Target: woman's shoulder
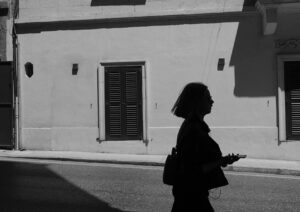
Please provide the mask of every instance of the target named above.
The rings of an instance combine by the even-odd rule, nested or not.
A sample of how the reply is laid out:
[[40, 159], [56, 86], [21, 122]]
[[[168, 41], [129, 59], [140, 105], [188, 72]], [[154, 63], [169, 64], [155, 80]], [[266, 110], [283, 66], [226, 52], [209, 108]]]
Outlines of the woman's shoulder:
[[207, 131], [208, 126], [200, 121], [196, 119], [186, 119], [182, 125], [181, 130], [183, 135], [184, 134], [191, 134], [197, 136], [208, 136], [208, 129]]
[[205, 132], [208, 133], [210, 132], [209, 126], [204, 122], [206, 121], [200, 120], [201, 119], [195, 116], [192, 117], [188, 118], [184, 121], [188, 124], [186, 125], [189, 125], [194, 129], [200, 130]]

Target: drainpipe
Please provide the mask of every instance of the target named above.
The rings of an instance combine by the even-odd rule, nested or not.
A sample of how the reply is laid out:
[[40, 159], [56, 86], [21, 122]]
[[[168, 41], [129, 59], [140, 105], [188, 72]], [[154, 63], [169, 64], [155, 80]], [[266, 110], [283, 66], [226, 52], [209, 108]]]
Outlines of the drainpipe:
[[19, 60], [18, 53], [18, 43], [16, 35], [15, 35], [13, 39], [14, 44], [13, 45], [14, 51], [13, 49], [14, 57], [13, 61], [14, 77], [14, 82], [15, 80], [14, 86], [15, 90], [14, 94], [15, 98], [15, 149], [18, 150], [20, 149], [20, 134], [19, 125], [20, 127], [19, 120], [20, 109], [19, 98], [20, 100], [19, 91], [19, 86], [18, 67], [18, 58]]
[[19, 114], [20, 109], [19, 100], [20, 99], [19, 92], [19, 79], [18, 75], [19, 65], [18, 60], [19, 62], [18, 40], [15, 25], [15, 19], [18, 15], [18, 0], [12, 0], [11, 4], [12, 10], [12, 32], [13, 52], [13, 70], [14, 90], [14, 105], [15, 123], [14, 138], [15, 144], [14, 149], [19, 151], [20, 147], [20, 139], [19, 120]]

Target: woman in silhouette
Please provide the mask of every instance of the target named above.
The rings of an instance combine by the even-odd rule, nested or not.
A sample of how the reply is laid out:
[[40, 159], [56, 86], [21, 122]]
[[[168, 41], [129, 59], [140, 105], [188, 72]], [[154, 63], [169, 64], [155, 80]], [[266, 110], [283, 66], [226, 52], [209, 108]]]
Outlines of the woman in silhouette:
[[172, 113], [176, 116], [184, 119], [177, 136], [177, 145], [176, 147], [179, 155], [178, 174], [176, 181], [173, 186], [174, 204], [173, 202], [172, 212], [186, 212], [190, 211], [213, 212], [214, 210], [209, 201], [209, 194], [208, 190], [212, 188], [223, 186], [228, 184], [221, 168], [238, 160], [237, 156], [231, 155], [223, 157], [218, 145], [209, 135], [210, 129], [204, 120], [204, 116], [210, 113], [214, 102], [206, 85], [196, 82], [187, 84], [178, 98], [172, 109]]

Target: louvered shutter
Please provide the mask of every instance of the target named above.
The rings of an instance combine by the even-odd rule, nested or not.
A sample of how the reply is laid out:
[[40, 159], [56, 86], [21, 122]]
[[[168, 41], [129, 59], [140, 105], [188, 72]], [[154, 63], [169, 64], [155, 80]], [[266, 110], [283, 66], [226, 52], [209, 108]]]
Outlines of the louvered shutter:
[[143, 136], [142, 113], [142, 85], [141, 66], [130, 66], [128, 67], [106, 67], [105, 72], [105, 96], [106, 132], [106, 138], [110, 140], [141, 140]]
[[286, 104], [286, 118], [287, 138], [289, 140], [300, 140], [300, 61], [288, 61], [284, 63], [285, 73], [285, 82]]
[[121, 74], [119, 71], [113, 70], [109, 70], [109, 69], [105, 71], [105, 103], [106, 109], [105, 107], [106, 123], [106, 136], [110, 139], [111, 137], [116, 138], [121, 138], [122, 134], [122, 119], [121, 121], [122, 115], [122, 99], [121, 78]]

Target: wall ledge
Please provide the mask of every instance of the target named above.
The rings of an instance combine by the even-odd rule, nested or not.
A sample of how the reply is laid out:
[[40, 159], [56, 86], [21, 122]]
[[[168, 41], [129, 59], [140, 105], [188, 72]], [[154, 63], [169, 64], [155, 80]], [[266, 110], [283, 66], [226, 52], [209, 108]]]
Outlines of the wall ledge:
[[252, 15], [257, 13], [256, 9], [254, 8], [249, 8], [245, 10], [240, 9], [236, 8], [232, 8], [225, 11], [221, 9], [210, 10], [204, 9], [181, 10], [171, 11], [145, 12], [144, 11], [132, 13], [128, 13], [118, 14], [114, 13], [110, 14], [96, 14], [86, 15], [60, 16], [51, 16], [43, 17], [39, 16], [35, 17], [21, 17], [15, 20], [15, 24], [36, 23], [51, 22], [74, 21], [105, 21], [109, 20], [113, 21], [128, 20], [134, 20], [153, 19], [168, 18], [172, 19], [181, 18], [213, 17], [226, 16], [235, 16]]

